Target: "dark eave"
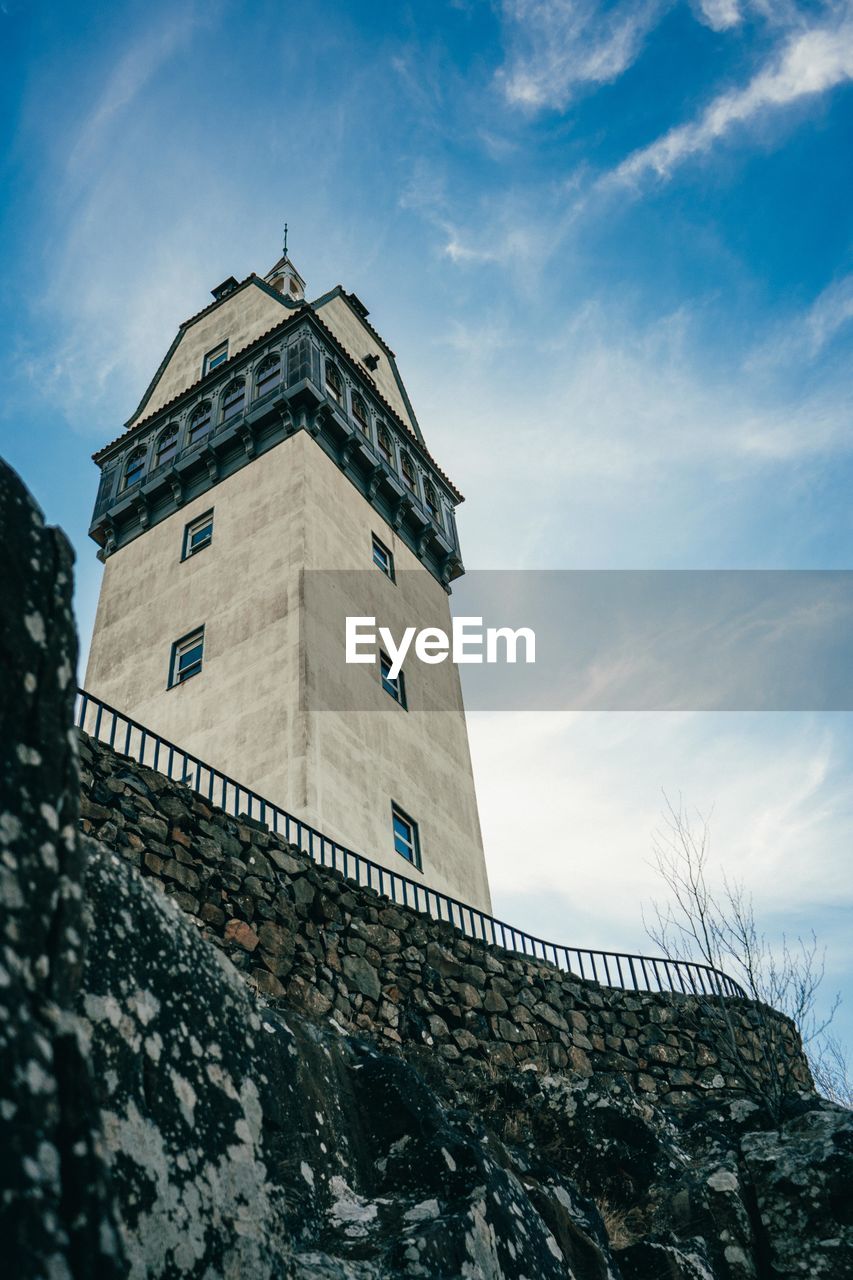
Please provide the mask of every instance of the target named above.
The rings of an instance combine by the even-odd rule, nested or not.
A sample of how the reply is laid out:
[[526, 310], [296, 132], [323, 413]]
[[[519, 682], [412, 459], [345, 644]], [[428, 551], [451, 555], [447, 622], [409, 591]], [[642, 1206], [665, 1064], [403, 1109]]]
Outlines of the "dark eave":
[[[204, 385], [218, 382], [229, 367], [235, 365], [248, 354], [276, 337], [296, 320], [304, 316], [312, 321], [345, 359], [358, 370], [359, 375], [372, 383], [371, 392], [382, 405], [386, 414], [406, 436], [413, 447], [441, 478], [458, 504], [464, 503], [464, 496], [435, 460], [422, 440], [382, 395], [363, 369], [360, 358], [354, 356], [315, 311], [316, 303], [287, 304], [290, 315], [278, 325], [274, 326], [235, 353], [222, 365], [184, 389], [144, 418], [136, 420], [131, 419], [132, 425], [92, 455], [93, 461], [99, 465], [116, 446], [123, 446], [148, 427], [152, 421], [200, 392]], [[173, 350], [186, 328], [221, 303], [215, 303], [183, 324], [170, 350]], [[243, 288], [254, 280], [277, 298], [282, 297], [255, 276], [251, 276], [237, 288]]]

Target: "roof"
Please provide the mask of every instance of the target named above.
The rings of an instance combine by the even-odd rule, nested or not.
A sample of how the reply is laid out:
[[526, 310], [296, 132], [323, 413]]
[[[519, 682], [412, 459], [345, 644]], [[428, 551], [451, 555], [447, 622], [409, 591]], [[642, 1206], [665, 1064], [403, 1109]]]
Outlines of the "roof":
[[[361, 368], [361, 360], [346, 348], [338, 337], [316, 312], [314, 303], [303, 302], [297, 305], [287, 303], [290, 314], [278, 325], [272, 327], [236, 352], [214, 371], [199, 378], [144, 418], [132, 419], [124, 431], [92, 455], [93, 461], [99, 464], [106, 454], [117, 445], [128, 441], [171, 407], [194, 394], [204, 383], [218, 380], [226, 369], [249, 351], [262, 345], [280, 332], [300, 314], [310, 315], [313, 322], [320, 327], [342, 354], [354, 365]], [[389, 403], [374, 384], [373, 393], [382, 404], [387, 414], [406, 434], [415, 448], [435, 470], [458, 502], [464, 502], [464, 496], [435, 460], [422, 440]], [[182, 325], [178, 333], [143, 399], [143, 404], [150, 396], [162, 371], [186, 328], [220, 304], [215, 301]], [[241, 289], [253, 282], [264, 284], [254, 273], [237, 286]], [[317, 301], [325, 301], [337, 292], [333, 291]], [[374, 382], [366, 372], [361, 375]], [[232, 298], [236, 289], [227, 296]]]
[[394, 352], [367, 319], [369, 312], [364, 303], [354, 293], [348, 292], [342, 285], [338, 285], [314, 301], [313, 306], [319, 308], [339, 297], [348, 305], [363, 326], [385, 353], [390, 371], [402, 402], [411, 420], [415, 436], [421, 445], [426, 448], [421, 428], [396, 363], [396, 357]]
[[303, 304], [295, 303], [274, 289], [255, 273], [251, 274], [232, 288], [186, 320], [180, 325], [177, 333], [144, 393], [136, 409], [124, 426], [129, 427], [136, 422], [152, 395], [175, 350], [184, 334], [191, 326], [215, 310], [251, 284], [255, 285], [277, 301], [285, 308], [292, 311]]

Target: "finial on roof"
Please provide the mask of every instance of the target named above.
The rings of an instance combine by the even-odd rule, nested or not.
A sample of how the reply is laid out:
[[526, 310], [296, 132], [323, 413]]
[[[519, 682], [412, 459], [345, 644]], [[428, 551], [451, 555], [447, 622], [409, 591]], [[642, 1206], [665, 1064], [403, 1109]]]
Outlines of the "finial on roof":
[[288, 257], [288, 223], [283, 226], [282, 251], [282, 256], [265, 278], [266, 282], [286, 297], [291, 302], [303, 302], [305, 283]]

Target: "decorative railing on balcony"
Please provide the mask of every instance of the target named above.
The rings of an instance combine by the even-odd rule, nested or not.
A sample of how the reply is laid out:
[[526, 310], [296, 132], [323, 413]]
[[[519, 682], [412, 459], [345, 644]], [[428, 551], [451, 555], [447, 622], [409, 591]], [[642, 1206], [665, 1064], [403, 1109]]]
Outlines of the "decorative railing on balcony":
[[[206, 444], [215, 451], [220, 442], [233, 434], [233, 429], [252, 419], [306, 377], [325, 401], [326, 409], [368, 446], [380, 470], [403, 484], [397, 465], [389, 464], [380, 454], [374, 437], [379, 421], [394, 443], [395, 452], [414, 449], [414, 444], [395, 427], [378, 402], [372, 404], [367, 434], [347, 406], [346, 398], [342, 403], [329, 396], [323, 388], [322, 361], [331, 358], [329, 352], [301, 332], [283, 336], [216, 371], [216, 379], [197, 386], [178, 403], [165, 406], [147, 425], [143, 433], [128, 442], [104, 471], [93, 514], [93, 525], [112, 508], [143, 496], [153, 480], [165, 477], [187, 459], [199, 453]], [[406, 498], [443, 537], [452, 536], [452, 503], [447, 499], [443, 515], [432, 516], [419, 490], [406, 489]], [[166, 464], [154, 465], [154, 449], [163, 429], [173, 424], [178, 428], [178, 446]], [[213, 422], [209, 431], [193, 442], [188, 441], [188, 428], [193, 412], [201, 402], [210, 402]], [[149, 453], [140, 479], [123, 488], [125, 453], [141, 446]], [[259, 367], [270, 354], [279, 355], [281, 371], [274, 383], [257, 395], [256, 373]], [[246, 381], [243, 406], [223, 418], [221, 399], [225, 390], [237, 378]], [[441, 489], [441, 479], [423, 462], [421, 480]], [[373, 397], [366, 386], [357, 392], [365, 402]]]
[[434, 919], [447, 922], [468, 937], [553, 965], [580, 978], [623, 989], [692, 995], [746, 997], [743, 988], [728, 975], [703, 963], [577, 947], [548, 942], [499, 920], [478, 909], [390, 869], [346, 847], [266, 799], [82, 689], [78, 692], [74, 718], [77, 727], [121, 754], [190, 787], [206, 801], [232, 815], [257, 820], [311, 857], [321, 867], [333, 868], [359, 884], [402, 905], [419, 910]]

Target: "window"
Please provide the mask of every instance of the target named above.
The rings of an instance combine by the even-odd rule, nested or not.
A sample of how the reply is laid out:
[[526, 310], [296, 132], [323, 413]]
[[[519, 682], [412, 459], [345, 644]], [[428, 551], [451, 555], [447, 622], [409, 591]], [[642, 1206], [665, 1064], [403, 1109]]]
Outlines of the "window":
[[255, 390], [256, 397], [262, 397], [273, 389], [279, 383], [281, 371], [281, 359], [279, 353], [272, 353], [259, 364], [256, 375]]
[[340, 373], [335, 365], [328, 362], [326, 364], [325, 378], [327, 394], [341, 406], [343, 403], [343, 386]]
[[161, 434], [157, 444], [155, 462], [155, 467], [160, 467], [174, 458], [177, 452], [178, 438], [178, 428], [176, 424], [169, 424]]
[[197, 407], [190, 418], [188, 436], [188, 444], [192, 445], [197, 443], [208, 435], [210, 431], [212, 418], [210, 403], [204, 402]]
[[395, 581], [393, 553], [374, 535], [372, 535], [372, 558], [374, 563], [391, 581]]
[[424, 496], [427, 507], [432, 518], [436, 523], [441, 524], [441, 517], [436, 490], [430, 481], [425, 481], [424, 486]]
[[204, 640], [204, 626], [173, 643], [171, 653], [169, 687], [173, 687], [186, 682], [190, 678], [200, 673], [202, 669]]
[[182, 559], [187, 559], [211, 543], [213, 530], [213, 511], [212, 509], [185, 525], [184, 533]]
[[391, 697], [406, 710], [407, 704], [406, 699], [404, 674], [401, 670], [396, 677], [392, 678], [390, 674], [392, 663], [386, 654], [380, 652], [380, 672], [382, 687]]
[[245, 382], [241, 379], [237, 379], [226, 387], [222, 395], [222, 422], [228, 421], [242, 411], [245, 395]]
[[141, 480], [145, 467], [146, 451], [144, 447], [137, 447], [128, 455], [125, 465], [123, 489], [128, 489]]
[[387, 430], [381, 423], [377, 428], [377, 441], [380, 454], [388, 464], [393, 466], [393, 456], [391, 439]]
[[401, 467], [403, 479], [405, 484], [412, 492], [416, 492], [416, 478], [413, 464], [409, 455], [405, 452], [401, 452]]
[[418, 825], [395, 804], [392, 804], [392, 826], [395, 851], [418, 869], [422, 868]]
[[356, 393], [352, 394], [352, 409], [353, 415], [359, 427], [365, 435], [369, 435], [369, 423], [367, 407], [361, 396]]
[[202, 376], [205, 376], [212, 371], [226, 362], [228, 358], [228, 343], [226, 340], [206, 354], [203, 361], [203, 365]]

